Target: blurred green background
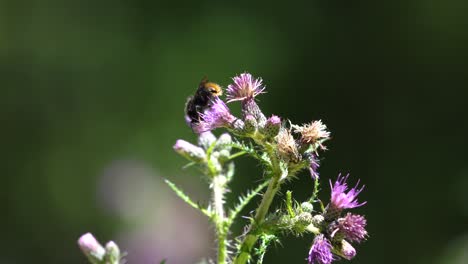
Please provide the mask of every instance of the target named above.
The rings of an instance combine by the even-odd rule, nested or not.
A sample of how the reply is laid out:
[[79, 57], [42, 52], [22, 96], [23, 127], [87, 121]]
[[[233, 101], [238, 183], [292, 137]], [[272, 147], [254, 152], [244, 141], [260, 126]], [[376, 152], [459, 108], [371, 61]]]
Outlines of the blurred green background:
[[[195, 136], [183, 121], [183, 109], [187, 96], [193, 93], [203, 75], [226, 87], [234, 75], [246, 71], [264, 79], [268, 93], [259, 97], [261, 107], [268, 115], [274, 113], [298, 123], [322, 119], [332, 132], [333, 140], [328, 143], [330, 150], [322, 155], [323, 198], [328, 195], [327, 179], [349, 171], [353, 180], [361, 179], [367, 186], [360, 198], [369, 203], [356, 211], [368, 217], [370, 239], [357, 247], [359, 255], [350, 263], [468, 263], [468, 123], [468, 21], [466, 1], [404, 0], [389, 1], [333, 0], [249, 2], [193, 1], [188, 3], [149, 1], [118, 1], [0, 0], [0, 70], [1, 74], [0, 119], [0, 145], [2, 150], [0, 203], [1, 215], [0, 263], [86, 263], [75, 242], [82, 233], [91, 231], [103, 242], [114, 239], [128, 252], [128, 263], [156, 263], [164, 257], [170, 263], [193, 263], [205, 256], [212, 257], [214, 253], [213, 230], [202, 216], [181, 202], [163, 184], [162, 177], [169, 178], [189, 192], [196, 200], [207, 201], [208, 189], [194, 169], [181, 169], [186, 162], [172, 151], [172, 144], [179, 138], [195, 141]], [[265, 263], [304, 263], [312, 237], [287, 238], [267, 254]], [[234, 201], [234, 194], [254, 185], [262, 173], [252, 160], [241, 158], [229, 198]], [[311, 180], [305, 171], [298, 181], [286, 186], [300, 200], [310, 194]]]

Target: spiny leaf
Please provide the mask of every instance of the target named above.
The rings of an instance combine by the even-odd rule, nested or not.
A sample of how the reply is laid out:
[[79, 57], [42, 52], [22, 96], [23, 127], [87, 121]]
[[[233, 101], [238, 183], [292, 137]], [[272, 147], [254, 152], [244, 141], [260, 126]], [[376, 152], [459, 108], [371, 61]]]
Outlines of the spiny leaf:
[[253, 190], [248, 191], [247, 194], [240, 196], [239, 201], [239, 203], [231, 210], [230, 215], [228, 221], [228, 225], [231, 225], [236, 217], [247, 204], [264, 188], [269, 184], [269, 181], [265, 181], [262, 183]]
[[170, 181], [166, 179], [165, 178], [165, 183], [174, 191], [177, 196], [178, 196], [185, 202], [194, 208], [200, 211], [204, 214], [210, 218], [214, 217], [213, 216], [213, 214], [211, 212], [211, 210], [208, 210], [202, 207], [197, 203], [196, 203], [190, 199], [191, 198], [187, 195], [173, 183]]
[[255, 148], [251, 143], [248, 145], [242, 142], [234, 141], [236, 142], [232, 142], [231, 145], [232, 147], [240, 150], [248, 154], [257, 159], [261, 159], [258, 154], [256, 149]]
[[256, 254], [259, 256], [257, 262], [257, 264], [261, 264], [263, 263], [263, 259], [267, 249], [271, 242], [279, 242], [279, 240], [275, 235], [269, 234], [263, 234], [262, 236], [261, 234], [260, 240], [261, 240], [259, 248], [256, 250]]

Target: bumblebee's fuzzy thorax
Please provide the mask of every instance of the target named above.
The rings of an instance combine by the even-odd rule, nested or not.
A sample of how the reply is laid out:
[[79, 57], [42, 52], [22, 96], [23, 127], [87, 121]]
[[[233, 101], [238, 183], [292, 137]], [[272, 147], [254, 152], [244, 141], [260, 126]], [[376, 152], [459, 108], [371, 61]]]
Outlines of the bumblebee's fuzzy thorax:
[[203, 113], [206, 109], [210, 107], [212, 103], [212, 100], [223, 94], [221, 86], [215, 83], [209, 82], [205, 77], [200, 83], [193, 97], [189, 97], [189, 98], [186, 104], [186, 109], [185, 109], [187, 120], [190, 121], [190, 124], [199, 123], [201, 120], [200, 113]]
[[211, 82], [206, 82], [204, 85], [205, 92], [206, 91], [210, 93], [214, 96], [221, 96], [222, 94], [222, 90], [221, 86], [215, 83]]

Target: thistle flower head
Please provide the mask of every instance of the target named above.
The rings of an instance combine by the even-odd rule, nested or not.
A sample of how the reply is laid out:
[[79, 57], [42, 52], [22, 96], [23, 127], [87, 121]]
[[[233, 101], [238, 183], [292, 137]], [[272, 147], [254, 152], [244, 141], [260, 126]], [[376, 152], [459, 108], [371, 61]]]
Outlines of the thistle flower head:
[[359, 207], [367, 203], [366, 202], [358, 203], [357, 198], [358, 194], [364, 189], [364, 185], [358, 190], [359, 180], [356, 185], [356, 186], [352, 188], [348, 191], [348, 187], [346, 182], [348, 178], [349, 174], [343, 177], [340, 174], [337, 179], [334, 185], [332, 183], [330, 179], [330, 185], [332, 190], [331, 197], [330, 205], [335, 208], [341, 209], [349, 209]]
[[257, 129], [258, 126], [256, 118], [252, 115], [246, 115], [244, 119], [244, 125], [245, 123], [244, 131], [245, 133], [250, 134], [254, 133]]
[[236, 117], [231, 114], [229, 109], [225, 103], [219, 98], [215, 98], [212, 102], [212, 105], [202, 113], [200, 113], [201, 121], [192, 125], [193, 130], [197, 133], [200, 133], [213, 130], [213, 129], [221, 127], [227, 127], [231, 126], [234, 121], [236, 121]]
[[[318, 121], [314, 121], [308, 124], [305, 124], [301, 126], [294, 126], [295, 132], [301, 134], [301, 142], [305, 144], [310, 144], [321, 143], [318, 141], [322, 140], [329, 139], [330, 135], [330, 133], [327, 129], [326, 125], [321, 122], [323, 121], [319, 120]], [[323, 149], [325, 147], [321, 145], [320, 145]]]
[[251, 99], [264, 92], [265, 88], [262, 84], [262, 79], [260, 78], [254, 79], [252, 75], [248, 73], [243, 73], [238, 76], [232, 78], [235, 83], [228, 85], [226, 90], [228, 102], [237, 101], [248, 99]]
[[272, 116], [268, 118], [267, 123], [268, 124], [272, 125], [273, 126], [278, 126], [278, 128], [281, 124], [281, 118], [275, 115], [272, 115]]
[[368, 234], [365, 229], [366, 225], [366, 220], [364, 216], [348, 213], [347, 213], [345, 217], [338, 219], [332, 226], [332, 232], [331, 236], [333, 237], [337, 235], [343, 237], [348, 241], [353, 242], [360, 242], [366, 238]]
[[120, 250], [116, 243], [112, 241], [110, 241], [105, 245], [106, 251], [105, 260], [107, 260], [106, 264], [107, 263], [118, 263], [121, 257]]
[[349, 243], [345, 240], [341, 240], [341, 245], [339, 249], [339, 255], [348, 260], [350, 260], [355, 257], [356, 253], [356, 251], [354, 247]]
[[198, 139], [198, 145], [202, 147], [202, 148], [206, 150], [210, 148], [213, 143], [217, 140], [215, 136], [211, 131], [206, 131], [208, 132], [203, 132], [199, 134]]
[[283, 128], [281, 128], [278, 134], [277, 139], [278, 152], [281, 157], [286, 160], [296, 162], [300, 161], [300, 157], [298, 149], [295, 141], [289, 129]]
[[205, 151], [201, 148], [190, 143], [184, 140], [178, 139], [173, 147], [176, 152], [190, 160], [195, 161], [200, 161], [204, 159], [205, 157]]
[[79, 238], [78, 243], [79, 246], [83, 253], [92, 261], [101, 261], [104, 257], [106, 251], [104, 248], [96, 239], [91, 233], [86, 233]]
[[310, 153], [309, 157], [308, 155], [309, 163], [309, 169], [311, 176], [313, 180], [317, 179], [319, 176], [318, 170], [319, 166], [319, 162], [315, 153]]
[[308, 261], [309, 264], [327, 264], [331, 263], [334, 259], [333, 255], [331, 251], [332, 250], [332, 246], [330, 242], [325, 238], [323, 234], [321, 234], [316, 236], [309, 252]]
[[273, 115], [267, 119], [265, 126], [263, 129], [263, 133], [266, 137], [271, 138], [276, 137], [274, 136], [278, 135], [281, 125], [281, 118], [275, 115]]

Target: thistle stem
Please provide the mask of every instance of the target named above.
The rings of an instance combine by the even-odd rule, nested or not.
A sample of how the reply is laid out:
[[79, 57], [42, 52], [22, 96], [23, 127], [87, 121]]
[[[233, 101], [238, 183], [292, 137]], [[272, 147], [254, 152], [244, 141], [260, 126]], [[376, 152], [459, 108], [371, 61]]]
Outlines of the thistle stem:
[[227, 220], [225, 216], [224, 209], [224, 196], [226, 185], [226, 178], [223, 174], [218, 174], [213, 177], [212, 187], [213, 189], [213, 205], [215, 212], [215, 217], [214, 222], [215, 222], [217, 238], [218, 245], [218, 249], [217, 264], [226, 264], [227, 252], [227, 232], [225, 223]]
[[[270, 180], [268, 187], [258, 208], [257, 209], [254, 219], [254, 222], [257, 226], [263, 222], [275, 195], [280, 187], [280, 177], [281, 173], [276, 173]], [[233, 262], [235, 264], [244, 264], [248, 261], [250, 257], [250, 253], [253, 247], [259, 238], [259, 235], [255, 233], [252, 227], [240, 246], [240, 252]]]

